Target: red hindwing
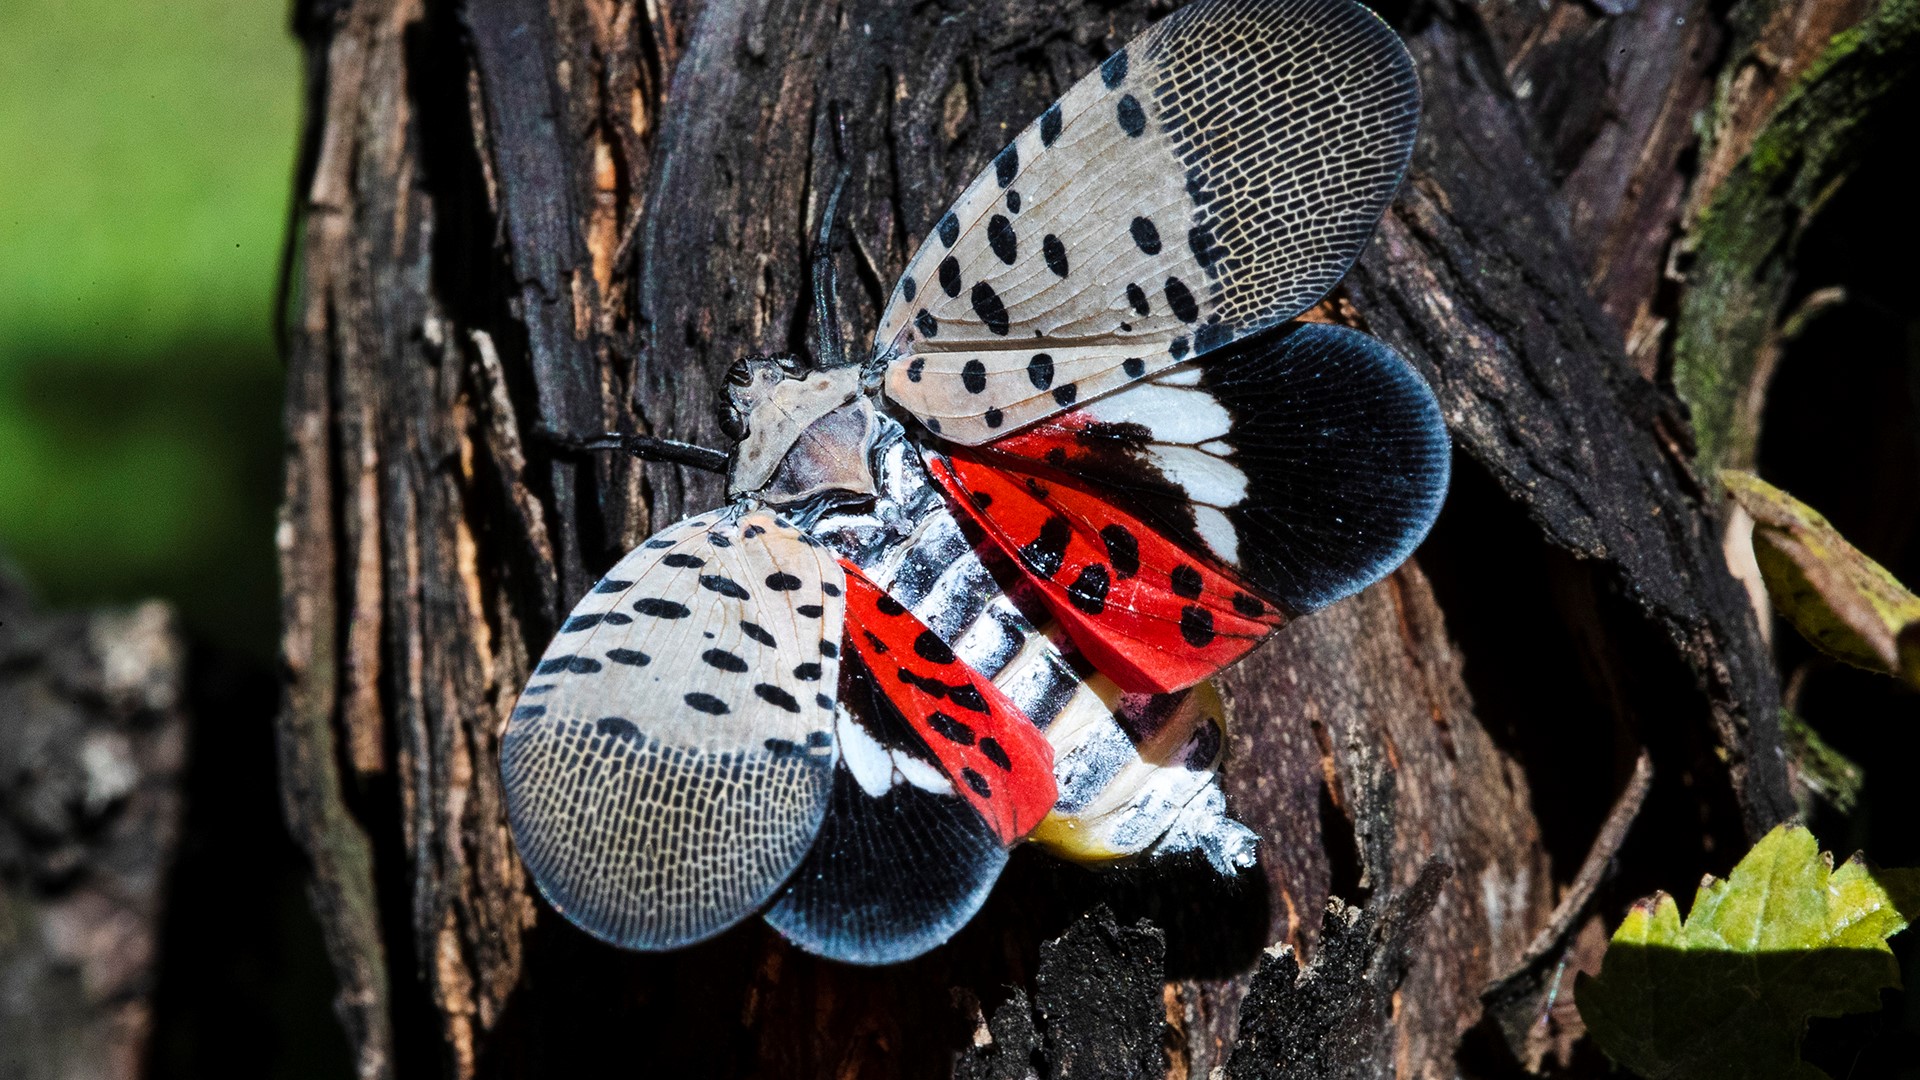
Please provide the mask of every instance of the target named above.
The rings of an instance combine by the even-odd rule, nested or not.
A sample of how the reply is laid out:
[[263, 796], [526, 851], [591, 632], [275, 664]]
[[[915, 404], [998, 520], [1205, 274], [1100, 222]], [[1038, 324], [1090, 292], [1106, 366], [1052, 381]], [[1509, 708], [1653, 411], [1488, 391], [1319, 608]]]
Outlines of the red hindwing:
[[1171, 692], [1193, 685], [1238, 660], [1286, 620], [1283, 614], [1209, 559], [1192, 554], [1157, 529], [1093, 491], [1058, 475], [1044, 478], [1009, 468], [1007, 458], [990, 463], [975, 452], [958, 450], [930, 464], [933, 477], [1037, 586], [1046, 603], [1088, 661], [1127, 692]]
[[847, 587], [846, 641], [873, 675], [881, 690], [923, 740], [954, 787], [1009, 846], [1029, 834], [1051, 810], [1057, 798], [1051, 745], [1019, 708], [990, 681], [954, 655], [951, 648], [914, 615], [868, 579], [856, 566], [843, 560]]

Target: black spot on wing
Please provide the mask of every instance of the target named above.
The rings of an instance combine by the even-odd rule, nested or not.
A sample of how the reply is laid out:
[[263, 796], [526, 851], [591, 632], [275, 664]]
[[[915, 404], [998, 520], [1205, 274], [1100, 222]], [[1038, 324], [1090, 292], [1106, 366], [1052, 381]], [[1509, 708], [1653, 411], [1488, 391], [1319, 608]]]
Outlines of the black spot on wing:
[[1096, 616], [1103, 614], [1110, 583], [1109, 575], [1105, 566], [1096, 563], [1084, 566], [1073, 583], [1067, 587], [1068, 598], [1075, 607], [1089, 615]]
[[686, 704], [697, 711], [711, 715], [723, 715], [731, 711], [728, 705], [719, 698], [707, 693], [699, 691], [686, 693], [683, 699]]
[[608, 594], [621, 592], [632, 587], [633, 582], [624, 580], [607, 578], [600, 581], [593, 591], [599, 594]]
[[665, 619], [679, 619], [688, 617], [691, 613], [690, 609], [683, 604], [662, 598], [647, 597], [636, 600], [632, 606], [637, 613], [647, 616]]
[[992, 791], [991, 786], [985, 777], [970, 767], [963, 767], [961, 771], [965, 783], [977, 794], [983, 798], [991, 797]]
[[1077, 398], [1077, 383], [1067, 383], [1055, 388], [1052, 393], [1052, 397], [1058, 406], [1065, 408], [1073, 405]]
[[1037, 537], [1020, 549], [1020, 557], [1039, 575], [1049, 579], [1060, 570], [1071, 534], [1071, 526], [1063, 516], [1053, 515], [1044, 522]]
[[595, 720], [594, 727], [598, 734], [615, 740], [638, 743], [642, 736], [636, 725], [622, 717], [609, 716]]
[[914, 325], [925, 338], [933, 338], [937, 336], [938, 330], [938, 324], [936, 319], [923, 308], [915, 316]]
[[989, 707], [984, 697], [972, 683], [965, 681], [947, 686], [947, 698], [957, 706], [979, 714], [989, 713]]
[[940, 262], [937, 269], [937, 277], [943, 291], [950, 297], [957, 297], [962, 286], [961, 276], [958, 262], [956, 257], [949, 255]]
[[746, 660], [729, 651], [715, 648], [702, 653], [701, 659], [710, 666], [723, 671], [738, 673], [744, 673], [750, 668]]
[[698, 577], [699, 584], [704, 588], [725, 597], [742, 600], [750, 598], [750, 593], [745, 587], [725, 575], [715, 574], [705, 574]]
[[912, 303], [916, 297], [918, 289], [917, 283], [910, 274], [903, 277], [901, 284], [903, 300]]
[[743, 633], [750, 639], [764, 646], [771, 647], [778, 647], [778, 641], [772, 634], [763, 627], [751, 621], [742, 620], [740, 626]]
[[647, 665], [651, 658], [645, 653], [638, 650], [623, 648], [615, 648], [607, 651], [605, 655], [608, 660], [622, 665], [639, 667]]
[[1181, 564], [1172, 570], [1170, 576], [1172, 591], [1178, 596], [1189, 599], [1198, 598], [1202, 592], [1203, 580], [1197, 569], [1193, 565]]
[[773, 684], [762, 683], [754, 685], [754, 693], [764, 701], [788, 712], [796, 713], [800, 712], [800, 705], [791, 693]]
[[1131, 93], [1122, 96], [1116, 107], [1117, 121], [1124, 132], [1131, 137], [1138, 137], [1144, 132], [1146, 121], [1144, 112], [1138, 100]]
[[1129, 357], [1123, 361], [1122, 368], [1127, 377], [1134, 379], [1142, 378], [1145, 373], [1145, 361], [1139, 357]]
[[989, 429], [998, 429], [1004, 423], [1004, 414], [998, 407], [989, 407], [983, 415], [983, 420]]
[[1180, 628], [1182, 636], [1187, 643], [1197, 648], [1204, 647], [1211, 644], [1215, 638], [1213, 618], [1210, 611], [1194, 605], [1189, 605], [1183, 608], [1180, 619]]
[[663, 565], [676, 568], [698, 568], [705, 565], [705, 560], [692, 554], [677, 552], [666, 555], [661, 561]]
[[1128, 302], [1132, 309], [1137, 315], [1144, 316], [1150, 314], [1150, 308], [1147, 296], [1142, 288], [1136, 283], [1129, 283], [1126, 288], [1126, 294]]
[[1190, 289], [1177, 277], [1169, 277], [1165, 285], [1165, 294], [1172, 312], [1182, 321], [1189, 323], [1195, 322], [1199, 316], [1197, 303]]
[[1027, 372], [1030, 382], [1036, 389], [1045, 390], [1051, 387], [1054, 376], [1054, 360], [1049, 354], [1040, 353], [1032, 356], [1027, 366]]
[[992, 736], [980, 740], [979, 747], [983, 755], [999, 768], [1005, 771], [1010, 771], [1012, 766], [1010, 757], [1002, 746]]
[[987, 384], [986, 367], [978, 358], [968, 360], [962, 369], [961, 378], [964, 387], [970, 394], [979, 394], [985, 391]]
[[916, 383], [921, 381], [923, 374], [925, 361], [923, 357], [916, 356], [909, 363], [906, 374], [909, 382]]
[[933, 710], [927, 717], [928, 726], [936, 733], [951, 742], [961, 745], [974, 745], [977, 735], [969, 725], [938, 710]]
[[948, 687], [943, 681], [922, 675], [908, 668], [901, 667], [896, 670], [896, 677], [901, 683], [915, 688], [931, 698], [942, 699], [947, 695]]
[[1066, 251], [1063, 243], [1058, 236], [1050, 233], [1043, 238], [1043, 254], [1044, 260], [1050, 271], [1062, 278], [1068, 276], [1069, 268]]
[[940, 219], [936, 228], [937, 234], [944, 247], [951, 248], [957, 240], [959, 231], [959, 224], [954, 214], [949, 212]]
[[542, 660], [535, 669], [535, 675], [551, 675], [563, 673], [582, 674], [590, 674], [602, 670], [602, 664], [593, 658], [574, 655], [563, 655]]
[[776, 592], [793, 591], [799, 589], [803, 581], [795, 575], [781, 571], [777, 571], [765, 578], [765, 583], [768, 588]]
[[931, 663], [942, 665], [954, 664], [956, 658], [950, 647], [940, 638], [928, 629], [920, 633], [914, 643], [914, 650], [917, 655]]
[[1123, 49], [1114, 53], [1101, 64], [1100, 70], [1104, 86], [1108, 89], [1116, 88], [1126, 77], [1129, 66], [1127, 51]]
[[1007, 311], [1001, 299], [989, 283], [982, 281], [973, 284], [970, 297], [974, 313], [993, 334], [1005, 336], [1008, 332], [1010, 324]]
[[994, 162], [996, 181], [1001, 188], [1007, 188], [1018, 174], [1020, 161], [1016, 143], [1009, 143], [996, 157]]
[[1143, 216], [1136, 216], [1131, 222], [1129, 230], [1134, 241], [1140, 250], [1146, 255], [1156, 255], [1163, 249], [1158, 229], [1151, 220]]
[[1040, 119], [1040, 135], [1043, 146], [1051, 147], [1060, 135], [1062, 127], [1062, 118], [1060, 105], [1056, 102], [1045, 111]]
[[987, 228], [987, 235], [990, 248], [1004, 264], [1011, 265], [1015, 262], [1017, 255], [1017, 237], [1009, 219], [1003, 215], [995, 214], [989, 221]]

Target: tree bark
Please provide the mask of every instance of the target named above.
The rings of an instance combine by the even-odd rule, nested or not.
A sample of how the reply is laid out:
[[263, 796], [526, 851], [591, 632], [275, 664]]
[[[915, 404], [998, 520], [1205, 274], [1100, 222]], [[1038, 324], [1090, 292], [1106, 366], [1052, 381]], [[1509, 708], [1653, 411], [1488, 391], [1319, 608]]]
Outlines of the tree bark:
[[[1596, 957], [1599, 912], [1714, 869], [1794, 808], [1772, 659], [1722, 554], [1716, 497], [1695, 473], [1687, 414], [1665, 388], [1679, 295], [1672, 268], [1708, 163], [1734, 159], [1779, 99], [1741, 84], [1743, 26], [1796, 27], [1771, 78], [1790, 84], [1821, 50], [1809, 42], [1862, 16], [1809, 0], [1383, 4], [1419, 61], [1427, 105], [1413, 175], [1348, 284], [1318, 314], [1365, 327], [1413, 358], [1438, 390], [1458, 451], [1450, 506], [1414, 562], [1363, 594], [1292, 626], [1227, 678], [1236, 724], [1225, 784], [1233, 810], [1266, 839], [1257, 871], [1229, 884], [1192, 865], [1089, 872], [1020, 853], [983, 913], [948, 947], [895, 969], [855, 970], [800, 955], [756, 923], [676, 955], [624, 955], [580, 936], [535, 898], [506, 831], [496, 756], [500, 728], [539, 648], [597, 573], [654, 528], [722, 500], [714, 477], [559, 450], [554, 438], [616, 427], [719, 446], [714, 396], [735, 357], [798, 350], [807, 326], [806, 242], [837, 167], [829, 117], [844, 114], [852, 145], [840, 297], [860, 341], [912, 246], [979, 167], [1075, 78], [1170, 7], [1164, 0], [835, 4], [766, 0], [310, 0], [298, 13], [311, 85], [289, 310], [287, 493], [280, 531], [286, 695], [280, 726], [282, 786], [341, 986], [338, 1005], [361, 1077], [556, 1075], [610, 1064], [654, 1074], [826, 1076], [1033, 1075], [1428, 1076], [1598, 1064], [1557, 986]], [[1151, 1029], [1150, 1053], [1086, 1056], [1115, 1014]], [[1722, 110], [1705, 148], [1691, 117]]]
[[154, 1024], [164, 897], [182, 829], [187, 732], [186, 648], [167, 605], [151, 602], [123, 610], [54, 614], [37, 611], [7, 567], [0, 565], [0, 1075], [21, 1080], [132, 1080], [144, 1074]]

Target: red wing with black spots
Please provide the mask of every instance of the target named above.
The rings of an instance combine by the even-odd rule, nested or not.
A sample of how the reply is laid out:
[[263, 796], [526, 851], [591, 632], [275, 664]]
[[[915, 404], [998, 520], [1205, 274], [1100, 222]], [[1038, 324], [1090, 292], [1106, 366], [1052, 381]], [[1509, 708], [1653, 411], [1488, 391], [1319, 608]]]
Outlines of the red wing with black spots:
[[1047, 741], [1000, 689], [960, 660], [933, 631], [850, 564], [844, 564], [848, 590], [847, 645], [873, 677], [878, 688], [919, 735], [955, 788], [991, 826], [1004, 844], [1011, 845], [1030, 833], [1052, 808], [1057, 793], [1052, 772], [1052, 751]]
[[1081, 653], [1123, 690], [1142, 693], [1168, 692], [1193, 685], [1239, 659], [1285, 621], [1281, 613], [1237, 578], [1169, 539], [1162, 532], [1116, 505], [1108, 496], [1061, 475], [1021, 470], [1019, 459], [991, 460], [974, 451], [960, 451], [929, 463], [935, 479], [1039, 589], [1040, 594]]

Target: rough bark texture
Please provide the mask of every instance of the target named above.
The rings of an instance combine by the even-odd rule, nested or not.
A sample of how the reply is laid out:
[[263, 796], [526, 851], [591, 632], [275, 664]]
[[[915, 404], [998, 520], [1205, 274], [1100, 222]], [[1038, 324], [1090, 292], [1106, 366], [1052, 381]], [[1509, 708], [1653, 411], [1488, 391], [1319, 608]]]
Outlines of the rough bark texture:
[[[831, 117], [845, 116], [852, 170], [840, 286], [859, 341], [914, 242], [1011, 133], [1171, 3], [737, 0], [330, 0], [301, 9], [312, 87], [289, 364], [287, 501], [281, 531], [286, 699], [279, 729], [287, 816], [309, 858], [359, 1076], [552, 1076], [612, 1065], [661, 1075], [890, 1076], [1007, 1076], [1446, 1076], [1542, 1067], [1600, 1070], [1556, 986], [1559, 961], [1592, 966], [1597, 918], [1626, 898], [1724, 867], [1748, 837], [1792, 812], [1776, 676], [1747, 599], [1722, 561], [1715, 500], [1695, 478], [1686, 413], [1663, 388], [1678, 292], [1670, 271], [1704, 156], [1693, 116], [1719, 101], [1718, 151], [1776, 103], [1728, 68], [1761, 5], [1692, 2], [1386, 5], [1420, 62], [1427, 108], [1413, 176], [1355, 275], [1322, 314], [1366, 326], [1414, 358], [1438, 390], [1459, 450], [1450, 508], [1415, 562], [1361, 595], [1291, 627], [1227, 679], [1237, 720], [1226, 784], [1234, 810], [1266, 839], [1258, 871], [1228, 884], [1191, 865], [1085, 872], [1021, 852], [984, 913], [947, 948], [891, 970], [841, 968], [794, 952], [756, 923], [678, 955], [628, 956], [587, 941], [535, 899], [505, 831], [495, 753], [499, 728], [537, 650], [588, 581], [652, 528], [721, 499], [714, 477], [559, 451], [554, 438], [615, 426], [716, 445], [715, 391], [736, 356], [796, 351], [806, 330], [806, 240], [835, 169]], [[1615, 810], [1637, 783], [1647, 828]]]
[[152, 1026], [165, 888], [181, 829], [186, 738], [184, 648], [168, 608], [155, 602], [125, 610], [53, 615], [36, 612], [13, 579], [0, 571], [0, 1075], [19, 1080], [133, 1080], [143, 1074]]

